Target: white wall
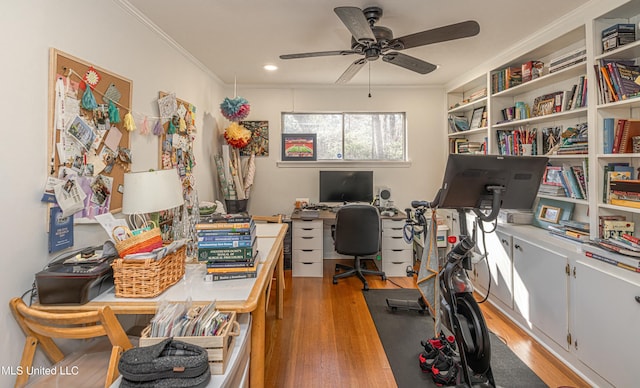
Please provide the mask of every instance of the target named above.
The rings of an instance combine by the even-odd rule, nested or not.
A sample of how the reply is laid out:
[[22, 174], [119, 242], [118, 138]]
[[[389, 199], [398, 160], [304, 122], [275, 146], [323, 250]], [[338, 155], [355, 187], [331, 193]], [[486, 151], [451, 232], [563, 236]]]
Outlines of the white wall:
[[[20, 295], [31, 287], [35, 273], [44, 267], [50, 258], [47, 252], [46, 207], [40, 200], [47, 173], [47, 106], [49, 48], [54, 47], [133, 81], [133, 111], [158, 116], [156, 101], [159, 91], [175, 92], [178, 97], [194, 104], [197, 108], [196, 125], [198, 130], [195, 146], [197, 187], [202, 197], [212, 197], [211, 149], [218, 148], [217, 137], [218, 105], [224, 96], [222, 85], [215, 76], [201, 69], [114, 2], [73, 0], [45, 1], [26, 0], [5, 2], [0, 5], [0, 53], [0, 77], [1, 81], [0, 108], [5, 119], [4, 131], [5, 139], [0, 156], [0, 178], [3, 183], [0, 199], [3, 221], [0, 227], [0, 326], [4, 334], [0, 337], [0, 366], [4, 368], [18, 365], [25, 338], [8, 310], [8, 299]], [[157, 167], [157, 139], [133, 133], [130, 138], [133, 157], [132, 172]], [[94, 226], [79, 225], [76, 229], [75, 248], [106, 241], [106, 234]], [[4, 373], [0, 377], [0, 387], [13, 386], [15, 377]]]
[[[374, 171], [374, 185], [390, 186], [396, 206], [404, 210], [413, 199], [432, 199], [441, 183], [447, 151], [446, 146], [443, 88], [374, 88], [370, 99], [366, 88], [333, 87], [321, 88], [252, 88], [239, 86], [236, 94], [247, 99], [251, 106], [251, 112], [247, 120], [267, 120], [269, 124], [269, 157], [257, 157], [257, 171], [255, 183], [249, 202], [249, 211], [255, 214], [291, 213], [295, 198], [309, 198], [313, 202], [318, 202], [318, 171], [324, 169], [365, 169]], [[411, 163], [403, 165], [364, 164], [314, 163], [307, 167], [278, 166], [281, 152], [281, 112], [406, 112], [408, 125], [408, 155]], [[233, 94], [233, 90], [229, 89], [228, 93]]]

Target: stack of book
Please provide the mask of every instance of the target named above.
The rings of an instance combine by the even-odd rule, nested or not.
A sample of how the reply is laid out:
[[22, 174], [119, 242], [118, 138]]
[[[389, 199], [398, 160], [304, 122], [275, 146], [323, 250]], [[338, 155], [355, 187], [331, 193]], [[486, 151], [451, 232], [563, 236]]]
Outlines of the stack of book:
[[551, 234], [572, 240], [580, 242], [584, 242], [589, 241], [590, 237], [590, 232], [589, 223], [569, 220], [560, 220], [558, 225], [551, 225], [548, 227]]
[[602, 40], [602, 47], [604, 52], [613, 50], [623, 45], [635, 42], [635, 24], [631, 23], [623, 23], [621, 24], [616, 24], [605, 29], [601, 32]]
[[206, 262], [208, 276], [213, 280], [222, 280], [252, 278], [257, 277], [257, 253], [255, 223], [250, 215], [244, 214], [233, 214], [221, 216], [217, 215], [204, 220], [196, 226], [198, 241], [198, 260]]
[[558, 56], [550, 60], [549, 72], [552, 73], [559, 71], [577, 64], [586, 61], [586, 48], [582, 47], [577, 49]]
[[562, 136], [563, 139], [559, 147], [555, 153], [559, 155], [568, 154], [588, 154], [588, 123], [578, 123], [575, 127], [570, 127], [563, 131]]
[[520, 85], [522, 82], [522, 66], [511, 66], [499, 70], [491, 74], [492, 92], [497, 93], [510, 88]]
[[610, 193], [610, 204], [635, 208], [640, 208], [640, 180], [633, 180], [629, 179], [627, 180], [611, 180], [609, 185]]

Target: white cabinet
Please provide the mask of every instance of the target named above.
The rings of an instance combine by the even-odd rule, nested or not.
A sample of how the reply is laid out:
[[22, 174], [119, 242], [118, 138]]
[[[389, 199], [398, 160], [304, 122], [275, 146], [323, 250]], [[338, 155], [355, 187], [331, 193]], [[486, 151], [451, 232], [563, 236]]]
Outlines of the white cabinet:
[[638, 356], [637, 352], [640, 347], [640, 335], [638, 331], [640, 324], [640, 281], [638, 274], [599, 262], [577, 260], [573, 282], [575, 291], [572, 302], [573, 310], [573, 333], [574, 348], [580, 360], [616, 387], [628, 387], [637, 386], [640, 379], [640, 370], [637, 365]]
[[322, 219], [315, 219], [313, 220], [294, 220], [292, 224], [292, 276], [297, 277], [323, 277], [323, 223]]
[[529, 242], [514, 236], [513, 241], [514, 280], [514, 308], [516, 312], [563, 348], [568, 349], [567, 336], [569, 332], [568, 315], [569, 311], [568, 300], [568, 258], [566, 254], [548, 248], [541, 244]]
[[485, 259], [475, 264], [476, 282], [481, 291], [484, 290], [486, 295], [487, 288], [490, 284], [489, 292], [492, 297], [498, 300], [509, 308], [513, 308], [513, 271], [512, 250], [513, 242], [510, 234], [497, 230], [496, 233], [486, 234], [486, 243], [488, 255]]
[[403, 231], [405, 223], [404, 219], [399, 220], [387, 219], [382, 219], [382, 230], [381, 257], [382, 269], [387, 277], [398, 276], [407, 276], [407, 267], [413, 268], [413, 248], [411, 243], [406, 242], [403, 235]]

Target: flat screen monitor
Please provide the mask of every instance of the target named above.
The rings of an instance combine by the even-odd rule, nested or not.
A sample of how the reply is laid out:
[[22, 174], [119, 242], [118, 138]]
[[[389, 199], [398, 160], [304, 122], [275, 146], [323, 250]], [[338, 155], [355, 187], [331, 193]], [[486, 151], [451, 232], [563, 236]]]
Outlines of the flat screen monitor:
[[547, 157], [519, 156], [478, 155], [451, 154], [448, 160], [440, 194], [439, 207], [444, 208], [472, 208], [484, 209], [491, 208], [492, 204], [493, 193], [487, 187], [494, 185], [504, 186], [505, 190], [502, 194], [501, 209], [531, 209], [535, 199], [548, 161]]
[[373, 171], [319, 171], [319, 202], [324, 203], [349, 202], [373, 202]]

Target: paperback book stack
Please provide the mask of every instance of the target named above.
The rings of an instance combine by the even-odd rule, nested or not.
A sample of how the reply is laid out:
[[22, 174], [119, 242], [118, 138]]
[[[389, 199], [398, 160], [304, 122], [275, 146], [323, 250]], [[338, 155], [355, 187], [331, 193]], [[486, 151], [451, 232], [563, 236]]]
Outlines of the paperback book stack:
[[579, 242], [584, 242], [589, 241], [590, 237], [590, 232], [589, 223], [570, 220], [560, 220], [558, 225], [551, 225], [548, 227], [551, 234], [568, 239]]
[[206, 262], [208, 276], [212, 280], [224, 280], [253, 278], [257, 277], [257, 264], [256, 260], [257, 252], [255, 223], [250, 215], [244, 214], [230, 214], [222, 216], [216, 215], [204, 220], [196, 226], [198, 241], [198, 260]]

